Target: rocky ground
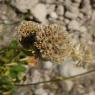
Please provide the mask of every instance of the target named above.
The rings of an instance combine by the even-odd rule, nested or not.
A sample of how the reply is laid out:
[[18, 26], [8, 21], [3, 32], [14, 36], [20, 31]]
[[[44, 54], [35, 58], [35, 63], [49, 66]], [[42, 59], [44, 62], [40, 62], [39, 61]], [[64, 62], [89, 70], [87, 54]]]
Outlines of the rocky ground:
[[[24, 20], [32, 20], [39, 23], [46, 24], [53, 23], [57, 23], [63, 25], [66, 31], [70, 33], [77, 41], [80, 40], [91, 45], [94, 54], [95, 50], [94, 52], [95, 44], [95, 0], [0, 0], [0, 47], [2, 47], [9, 43], [12, 39], [16, 38], [16, 28], [21, 21]], [[43, 84], [33, 85], [25, 87], [19, 87], [17, 90], [17, 95], [95, 95], [95, 74], [93, 71], [93, 73], [71, 80], [62, 81]], [[76, 68], [73, 61], [70, 59], [69, 59], [63, 64], [59, 64], [61, 65], [55, 64], [54, 64], [48, 61], [43, 63], [40, 67], [34, 68], [30, 71], [28, 72], [27, 77], [28, 77], [27, 81], [30, 82], [37, 82], [45, 80], [53, 79], [57, 77], [59, 75], [64, 76], [69, 76], [76, 75], [87, 71], [89, 71], [85, 68], [80, 67]], [[93, 64], [95, 64], [94, 60], [93, 59]]]

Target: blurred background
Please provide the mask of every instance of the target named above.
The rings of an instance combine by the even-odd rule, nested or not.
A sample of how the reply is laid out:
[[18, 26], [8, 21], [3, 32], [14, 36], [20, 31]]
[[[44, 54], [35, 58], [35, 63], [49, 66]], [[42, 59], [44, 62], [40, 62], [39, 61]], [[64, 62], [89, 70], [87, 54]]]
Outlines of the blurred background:
[[[55, 23], [63, 25], [64, 29], [70, 34], [74, 36], [73, 37], [76, 41], [80, 40], [91, 45], [93, 52], [94, 56], [95, 54], [95, 6], [95, 0], [0, 0], [0, 48], [4, 48], [10, 44], [12, 40], [17, 39], [17, 34], [16, 29], [20, 22], [24, 21], [22, 20], [32, 21], [43, 24], [51, 24]], [[61, 81], [43, 84], [33, 85], [21, 86], [17, 86], [16, 91], [14, 95], [95, 95], [95, 73], [93, 72], [94, 73], [70, 80]], [[62, 76], [66, 76], [71, 77], [69, 76], [80, 74], [80, 73], [88, 71], [88, 69], [84, 68], [77, 68], [73, 65], [73, 61], [68, 59], [65, 63], [67, 65], [60, 64], [62, 65], [54, 64], [48, 61], [43, 63], [41, 67], [33, 68], [33, 69], [27, 72], [27, 79], [25, 83], [37, 82], [42, 81], [53, 79], [55, 79], [58, 75]], [[95, 63], [93, 59], [93, 65], [91, 65], [91, 69], [92, 67], [94, 68]], [[0, 61], [1, 64], [3, 62], [1, 61]], [[5, 95], [9, 95], [11, 94], [7, 94]], [[3, 56], [4, 57], [0, 57], [1, 58], [5, 57]]]

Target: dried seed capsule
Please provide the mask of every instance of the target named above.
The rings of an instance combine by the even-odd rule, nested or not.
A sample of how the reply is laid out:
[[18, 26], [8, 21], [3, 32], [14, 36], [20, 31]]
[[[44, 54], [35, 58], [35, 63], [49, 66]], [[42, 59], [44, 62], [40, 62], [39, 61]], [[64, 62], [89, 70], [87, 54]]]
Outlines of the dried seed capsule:
[[92, 58], [88, 58], [86, 57], [91, 57], [91, 52], [88, 53], [84, 51], [82, 51], [83, 47], [79, 47], [78, 49], [74, 47], [74, 45], [72, 43], [72, 39], [71, 39], [69, 34], [67, 33], [69, 32], [64, 31], [64, 27], [60, 25], [55, 24], [47, 25], [43, 25], [30, 21], [25, 21], [23, 22], [22, 22], [18, 28], [18, 31], [17, 29], [19, 36], [20, 34], [20, 38], [18, 39], [22, 39], [20, 41], [23, 46], [24, 47], [28, 49], [34, 49], [36, 55], [40, 57], [40, 58], [47, 59], [53, 62], [58, 63], [62, 63], [64, 62], [64, 58], [67, 57], [71, 57], [75, 60], [77, 60], [82, 63], [84, 62], [83, 59], [83, 58], [89, 60]]

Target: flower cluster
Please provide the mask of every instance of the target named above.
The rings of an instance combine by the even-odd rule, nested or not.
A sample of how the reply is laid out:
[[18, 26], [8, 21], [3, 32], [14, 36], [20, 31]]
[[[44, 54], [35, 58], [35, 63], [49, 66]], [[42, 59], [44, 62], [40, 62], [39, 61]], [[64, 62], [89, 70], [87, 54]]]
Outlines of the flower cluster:
[[20, 36], [19, 38], [22, 45], [26, 48], [30, 50], [33, 50], [36, 56], [46, 60], [49, 60], [55, 63], [63, 63], [65, 58], [70, 57], [74, 59], [72, 60], [76, 60], [80, 62], [80, 63], [91, 62], [92, 58], [92, 53], [90, 49], [86, 46], [82, 44], [79, 44], [81, 45], [74, 47], [76, 46], [72, 45], [72, 39], [70, 37], [69, 33], [65, 31], [64, 30], [64, 26], [58, 25], [57, 24], [43, 25], [30, 21], [23, 21], [19, 26], [17, 31]]

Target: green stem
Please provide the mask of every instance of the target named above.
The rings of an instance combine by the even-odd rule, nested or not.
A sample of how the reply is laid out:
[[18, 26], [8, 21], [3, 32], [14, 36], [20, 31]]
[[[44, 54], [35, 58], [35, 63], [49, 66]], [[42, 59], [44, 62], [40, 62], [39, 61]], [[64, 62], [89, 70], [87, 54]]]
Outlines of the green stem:
[[20, 84], [14, 84], [17, 86], [23, 86], [36, 85], [44, 83], [48, 83], [53, 82], [64, 81], [62, 80], [66, 81], [64, 80], [70, 80], [81, 77], [82, 76], [87, 75], [87, 74], [95, 72], [95, 69], [94, 69], [92, 70], [91, 70], [87, 72], [80, 74], [68, 77], [58, 77], [58, 78], [45, 81], [38, 82], [34, 83]]

